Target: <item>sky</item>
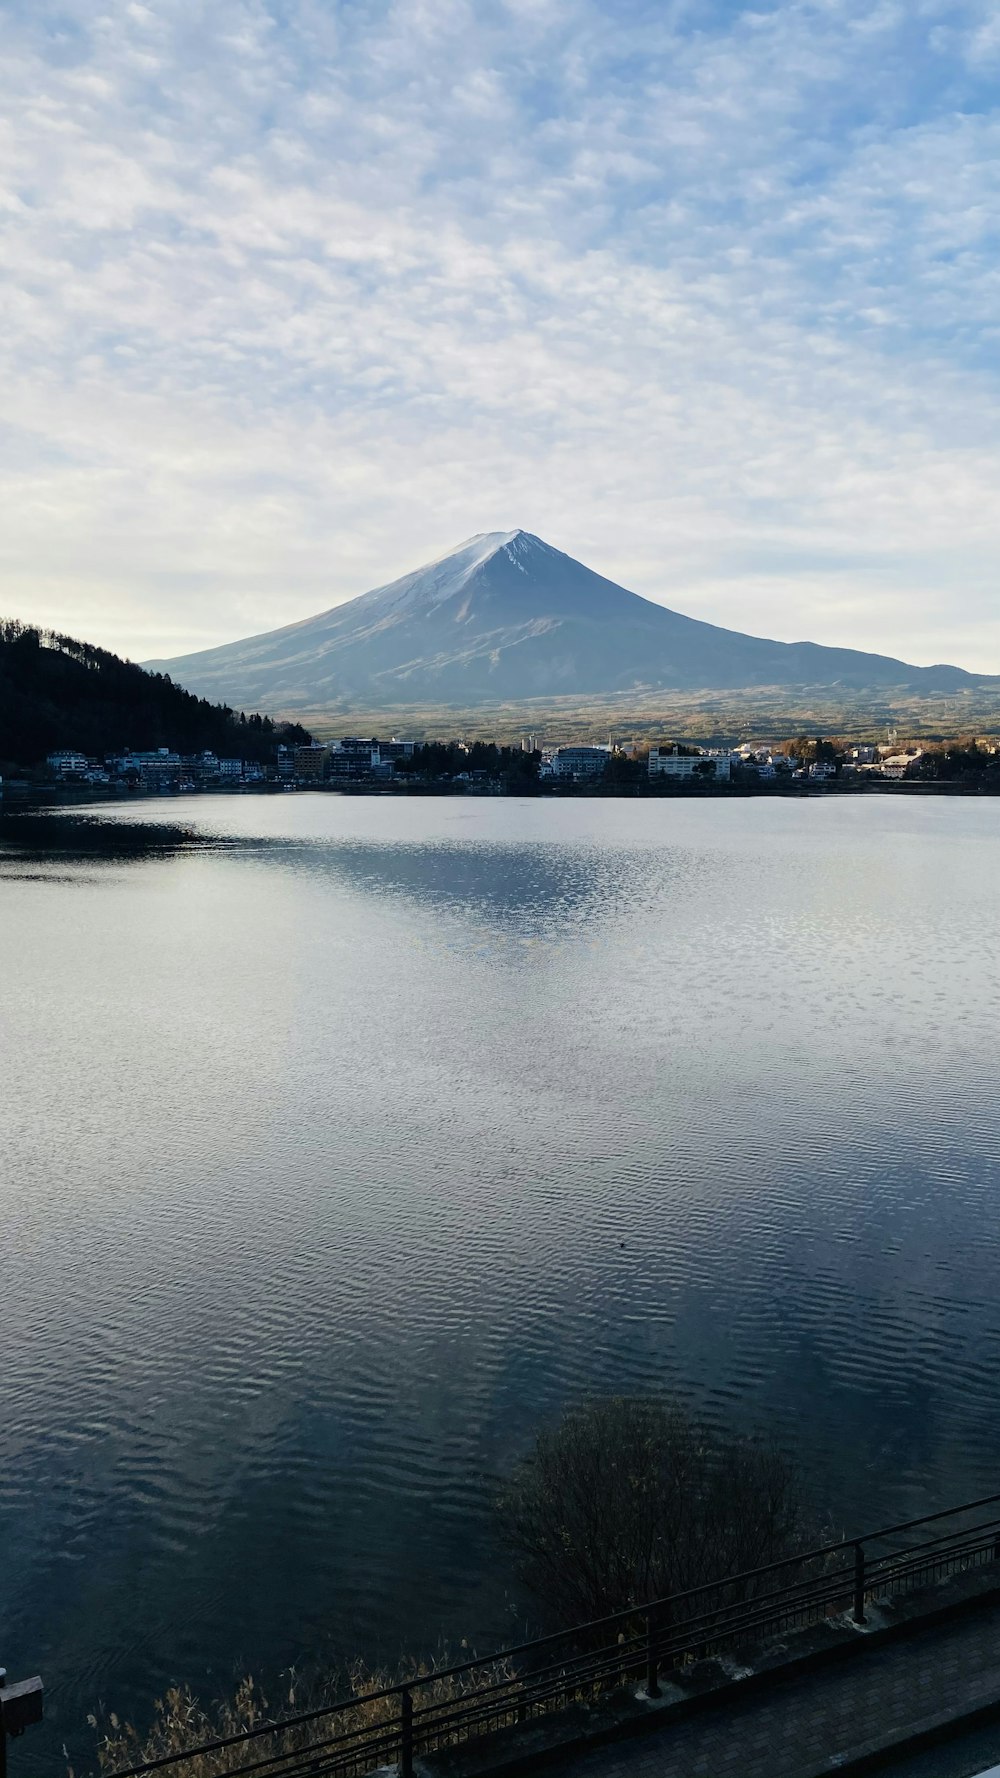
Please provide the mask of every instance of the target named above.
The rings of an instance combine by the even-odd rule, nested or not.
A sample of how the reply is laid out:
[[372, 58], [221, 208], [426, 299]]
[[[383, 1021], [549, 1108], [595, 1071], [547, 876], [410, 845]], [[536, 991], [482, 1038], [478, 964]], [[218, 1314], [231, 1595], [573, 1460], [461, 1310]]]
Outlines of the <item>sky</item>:
[[180, 654], [303, 618], [411, 570], [477, 532], [523, 527], [640, 593], [700, 618], [789, 641], [806, 638], [1000, 673], [1000, 0], [799, 0], [750, 8], [704, 0], [0, 0], [0, 613], [41, 622], [142, 658]]

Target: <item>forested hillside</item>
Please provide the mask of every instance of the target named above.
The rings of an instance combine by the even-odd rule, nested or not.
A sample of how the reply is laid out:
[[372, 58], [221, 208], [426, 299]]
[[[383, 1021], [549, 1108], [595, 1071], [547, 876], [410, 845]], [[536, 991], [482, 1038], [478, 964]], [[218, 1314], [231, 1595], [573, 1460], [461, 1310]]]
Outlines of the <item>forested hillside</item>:
[[164, 746], [183, 754], [210, 750], [221, 755], [263, 761], [270, 757], [277, 743], [300, 744], [311, 738], [300, 725], [274, 724], [268, 716], [242, 714], [200, 698], [173, 684], [168, 674], [152, 673], [101, 648], [11, 620], [0, 620], [0, 768], [35, 766], [55, 749], [74, 748], [95, 758], [123, 748], [146, 750]]

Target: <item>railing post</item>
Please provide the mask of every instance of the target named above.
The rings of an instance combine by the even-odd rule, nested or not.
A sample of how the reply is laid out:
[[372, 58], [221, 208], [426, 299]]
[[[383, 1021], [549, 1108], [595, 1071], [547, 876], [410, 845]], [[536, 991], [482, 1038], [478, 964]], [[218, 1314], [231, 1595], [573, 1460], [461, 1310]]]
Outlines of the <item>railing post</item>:
[[658, 1672], [659, 1664], [656, 1640], [656, 1621], [655, 1614], [649, 1613], [646, 1619], [646, 1696], [651, 1699], [658, 1698], [661, 1694], [658, 1682]]
[[864, 1608], [865, 1596], [865, 1558], [863, 1545], [859, 1542], [854, 1545], [854, 1585], [853, 1618], [854, 1622], [859, 1625], [865, 1624], [866, 1620]]
[[7, 1778], [7, 1738], [21, 1735], [26, 1728], [41, 1721], [43, 1713], [43, 1691], [41, 1679], [37, 1676], [29, 1680], [8, 1685], [6, 1671], [0, 1667], [0, 1778]]
[[411, 1693], [408, 1688], [404, 1688], [400, 1697], [401, 1722], [400, 1763], [400, 1778], [413, 1778], [413, 1705]]

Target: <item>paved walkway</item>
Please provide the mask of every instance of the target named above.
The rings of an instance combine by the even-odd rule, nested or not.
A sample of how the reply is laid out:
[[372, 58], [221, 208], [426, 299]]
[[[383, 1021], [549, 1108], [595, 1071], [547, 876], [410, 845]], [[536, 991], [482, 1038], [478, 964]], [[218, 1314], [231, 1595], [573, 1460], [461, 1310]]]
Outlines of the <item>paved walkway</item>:
[[787, 1679], [762, 1695], [719, 1705], [693, 1717], [609, 1745], [576, 1754], [544, 1767], [550, 1778], [810, 1778], [838, 1754], [845, 1756], [865, 1742], [890, 1738], [944, 1712], [969, 1709], [1000, 1700], [1000, 1605], [981, 1609], [882, 1646], [873, 1645], [838, 1663], [795, 1679]]

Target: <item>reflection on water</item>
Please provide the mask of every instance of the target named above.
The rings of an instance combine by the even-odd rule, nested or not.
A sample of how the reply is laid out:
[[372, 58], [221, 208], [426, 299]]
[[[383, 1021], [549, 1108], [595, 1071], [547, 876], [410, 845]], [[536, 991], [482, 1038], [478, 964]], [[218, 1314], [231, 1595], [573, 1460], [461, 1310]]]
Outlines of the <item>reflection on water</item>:
[[207, 841], [192, 829], [163, 823], [111, 821], [56, 814], [0, 814], [0, 870], [4, 875], [19, 876], [22, 865], [41, 865], [63, 858], [77, 861], [90, 859], [122, 863], [168, 856]]
[[0, 1059], [5, 1260], [0, 1490], [6, 1659], [47, 1675], [55, 1735], [71, 1737], [97, 1697], [128, 1707], [179, 1674], [210, 1690], [238, 1660], [271, 1672], [311, 1651], [385, 1655], [466, 1635], [483, 1645], [517, 1628], [488, 1512], [493, 1479], [563, 1402], [585, 1389], [673, 1387], [720, 1420], [771, 1423], [803, 1454], [824, 1505], [853, 1526], [994, 1487], [998, 1452], [995, 1012], [1000, 958], [1000, 849], [993, 803], [608, 804], [299, 797], [136, 805], [92, 819], [17, 816], [0, 822]]

